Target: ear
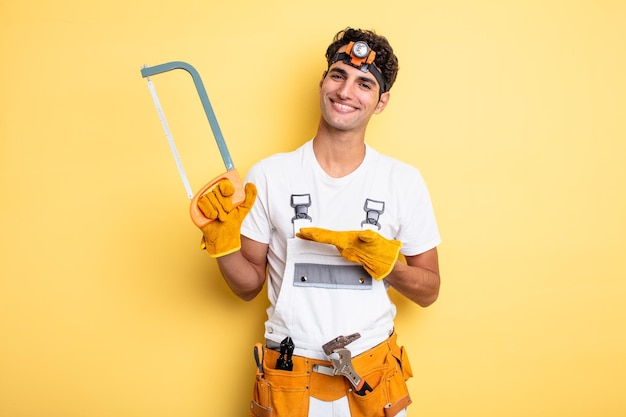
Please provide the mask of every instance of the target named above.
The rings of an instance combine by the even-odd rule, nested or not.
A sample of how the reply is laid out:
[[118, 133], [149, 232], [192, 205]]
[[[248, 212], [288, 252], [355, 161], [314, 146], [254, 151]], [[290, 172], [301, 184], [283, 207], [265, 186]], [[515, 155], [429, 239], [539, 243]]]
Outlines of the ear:
[[382, 112], [385, 108], [388, 103], [390, 98], [390, 92], [386, 92], [381, 95], [381, 96], [378, 103], [377, 102], [376, 108], [374, 112], [374, 114], [378, 114]]

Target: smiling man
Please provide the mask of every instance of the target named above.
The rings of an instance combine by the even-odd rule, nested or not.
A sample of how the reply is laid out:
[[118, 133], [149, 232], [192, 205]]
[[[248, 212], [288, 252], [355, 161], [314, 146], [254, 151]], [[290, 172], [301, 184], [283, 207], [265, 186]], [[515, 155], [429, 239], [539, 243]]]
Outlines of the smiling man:
[[295, 151], [271, 156], [253, 166], [246, 179], [246, 198], [243, 204], [232, 208], [233, 185], [225, 180], [199, 200], [199, 206], [206, 216], [216, 220], [202, 229], [206, 249], [217, 261], [224, 278], [234, 293], [246, 301], [257, 296], [266, 282], [270, 304], [265, 329], [265, 344], [258, 352], [259, 366], [250, 409], [251, 415], [261, 417], [404, 416], [411, 401], [405, 381], [413, 375], [405, 350], [398, 345], [394, 325], [396, 309], [386, 293], [389, 286], [424, 308], [437, 300], [440, 283], [437, 248], [440, 238], [428, 191], [418, 169], [379, 153], [365, 143], [366, 130], [371, 117], [385, 110], [398, 70], [398, 61], [387, 39], [371, 31], [348, 28], [338, 33], [326, 51], [327, 65], [319, 85], [321, 115], [316, 135]]

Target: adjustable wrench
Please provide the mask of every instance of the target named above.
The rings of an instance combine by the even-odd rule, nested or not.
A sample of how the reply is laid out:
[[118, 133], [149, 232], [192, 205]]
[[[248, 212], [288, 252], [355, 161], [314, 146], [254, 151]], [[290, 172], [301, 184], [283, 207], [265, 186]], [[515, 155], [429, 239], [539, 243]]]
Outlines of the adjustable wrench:
[[324, 344], [322, 348], [331, 361], [332, 368], [315, 364], [312, 369], [317, 372], [329, 375], [343, 375], [353, 385], [356, 394], [363, 396], [372, 391], [372, 387], [362, 378], [356, 372], [353, 367], [351, 359], [351, 352], [345, 346], [360, 337], [359, 332], [348, 336], [340, 336]]
[[322, 348], [324, 352], [327, 356], [331, 355], [335, 349], [343, 348], [355, 340], [361, 337], [360, 333], [355, 333], [350, 335], [346, 336], [341, 335], [324, 344]]

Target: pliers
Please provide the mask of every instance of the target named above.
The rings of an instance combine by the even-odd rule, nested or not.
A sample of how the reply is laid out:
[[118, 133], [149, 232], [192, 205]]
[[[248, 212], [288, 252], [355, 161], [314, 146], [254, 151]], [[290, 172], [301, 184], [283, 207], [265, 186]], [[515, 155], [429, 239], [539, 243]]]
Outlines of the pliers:
[[281, 341], [280, 348], [280, 355], [276, 363], [276, 369], [280, 370], [293, 371], [293, 365], [292, 358], [295, 346], [290, 336]]

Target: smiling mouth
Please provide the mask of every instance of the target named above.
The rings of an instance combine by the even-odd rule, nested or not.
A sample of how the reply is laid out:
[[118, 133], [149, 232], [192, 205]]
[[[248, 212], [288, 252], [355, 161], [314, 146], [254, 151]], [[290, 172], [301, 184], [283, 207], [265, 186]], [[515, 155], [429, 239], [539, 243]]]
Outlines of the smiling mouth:
[[331, 100], [333, 107], [334, 107], [340, 111], [344, 112], [349, 111], [353, 111], [357, 110], [355, 107], [344, 104]]

